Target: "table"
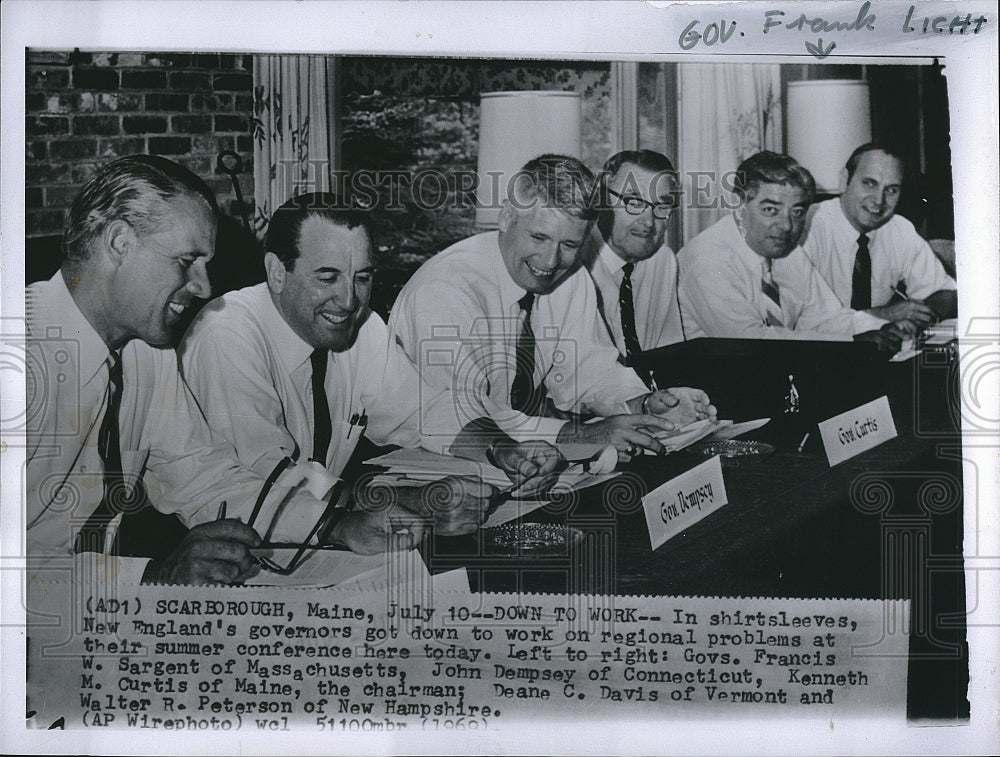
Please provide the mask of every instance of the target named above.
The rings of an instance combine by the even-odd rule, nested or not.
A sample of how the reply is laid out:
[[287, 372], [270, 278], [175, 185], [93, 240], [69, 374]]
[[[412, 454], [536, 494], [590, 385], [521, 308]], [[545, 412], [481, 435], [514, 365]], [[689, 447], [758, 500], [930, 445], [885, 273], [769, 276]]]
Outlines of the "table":
[[[775, 455], [754, 465], [724, 468], [729, 504], [653, 551], [639, 500], [647, 492], [703, 460], [683, 451], [664, 458], [644, 457], [631, 462], [616, 481], [559, 499], [525, 517], [529, 521], [567, 523], [585, 532], [583, 545], [560, 557], [524, 560], [485, 554], [474, 537], [433, 538], [424, 555], [432, 572], [466, 566], [473, 589], [487, 591], [821, 598], [911, 598], [908, 716], [912, 719], [968, 717], [962, 549], [962, 474], [957, 365], [947, 351], [925, 352], [907, 363], [889, 364], [868, 345], [708, 339], [694, 341], [647, 353], [641, 364], [652, 368], [660, 387], [686, 384], [706, 387], [720, 407], [720, 416], [739, 421], [770, 414], [773, 422], [749, 436], [776, 445]], [[814, 423], [884, 394], [888, 397], [899, 437], [831, 469], [821, 448]], [[784, 414], [789, 374], [803, 399], [798, 414]], [[802, 453], [796, 449], [807, 429], [812, 434]]]

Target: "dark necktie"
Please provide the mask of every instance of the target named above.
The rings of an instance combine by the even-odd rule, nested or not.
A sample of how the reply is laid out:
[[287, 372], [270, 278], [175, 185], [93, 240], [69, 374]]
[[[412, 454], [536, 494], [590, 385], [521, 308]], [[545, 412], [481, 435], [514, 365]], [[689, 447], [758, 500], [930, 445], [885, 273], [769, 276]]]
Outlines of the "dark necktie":
[[124, 483], [121, 457], [119, 419], [123, 382], [121, 358], [118, 352], [111, 352], [109, 372], [109, 403], [99, 430], [98, 449], [104, 468], [102, 500], [78, 533], [74, 547], [76, 553], [91, 551], [102, 553], [105, 545], [107, 526], [116, 514], [128, 510], [130, 498]]
[[327, 366], [328, 351], [324, 349], [317, 349], [311, 354], [314, 433], [313, 452], [311, 459], [318, 462], [325, 467], [327, 455], [332, 435], [332, 428], [329, 407], [325, 389], [325, 381]]
[[772, 268], [773, 262], [767, 258], [763, 263], [761, 288], [764, 295], [764, 302], [766, 310], [765, 322], [767, 326], [776, 327], [785, 327], [782, 315], [779, 289], [773, 278]]
[[[642, 352], [637, 335], [631, 274], [634, 269], [634, 262], [628, 262], [622, 267], [623, 277], [619, 292], [619, 303], [621, 323], [626, 352], [625, 364], [634, 367], [633, 362], [635, 356]], [[648, 371], [635, 370], [647, 387], [651, 387], [651, 377]]]
[[871, 259], [869, 249], [869, 241], [866, 234], [861, 234], [858, 239], [858, 247], [853, 270], [851, 308], [855, 310], [868, 310], [871, 306]]
[[538, 399], [534, 384], [535, 352], [535, 337], [530, 320], [535, 297], [534, 293], [529, 292], [518, 301], [524, 316], [516, 347], [516, 356], [515, 375], [511, 384], [510, 400], [512, 409], [533, 415], [537, 409]]
[[622, 267], [623, 277], [619, 292], [619, 302], [622, 328], [626, 351], [627, 364], [631, 364], [631, 358], [641, 350], [636, 331], [632, 283], [630, 278], [635, 263], [629, 262]]

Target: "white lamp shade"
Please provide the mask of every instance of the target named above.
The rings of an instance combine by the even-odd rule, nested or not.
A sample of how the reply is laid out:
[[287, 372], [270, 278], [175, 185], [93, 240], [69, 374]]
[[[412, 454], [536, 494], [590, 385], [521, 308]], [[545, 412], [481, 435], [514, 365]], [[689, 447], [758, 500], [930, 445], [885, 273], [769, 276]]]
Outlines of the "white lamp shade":
[[818, 193], [832, 194], [840, 192], [840, 174], [849, 156], [858, 146], [871, 141], [871, 124], [869, 90], [867, 82], [852, 80], [813, 80], [788, 83], [787, 105], [788, 133], [788, 153], [811, 172], [816, 182]]
[[579, 93], [558, 91], [485, 92], [481, 97], [476, 225], [485, 229], [496, 228], [501, 204], [507, 196], [507, 181], [528, 161], [544, 153], [558, 153], [580, 158], [582, 150], [581, 127], [581, 98]]

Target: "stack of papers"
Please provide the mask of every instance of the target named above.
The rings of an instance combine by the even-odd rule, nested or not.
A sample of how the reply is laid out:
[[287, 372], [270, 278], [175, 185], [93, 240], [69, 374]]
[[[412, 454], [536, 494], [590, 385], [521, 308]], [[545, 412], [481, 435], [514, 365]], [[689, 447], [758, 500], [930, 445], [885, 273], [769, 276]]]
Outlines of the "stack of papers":
[[925, 328], [924, 333], [925, 338], [923, 344], [926, 346], [942, 346], [957, 338], [957, 318], [943, 320], [939, 323], [931, 325]]
[[[766, 425], [771, 418], [763, 418], [736, 424], [730, 420], [702, 420], [691, 423], [674, 432], [667, 432], [657, 435], [657, 439], [664, 445], [667, 453], [678, 451], [698, 441], [721, 441], [728, 440]], [[647, 454], [654, 454], [648, 451]]]
[[[373, 483], [382, 483], [395, 486], [419, 486], [451, 476], [467, 476], [477, 478], [502, 489], [510, 488], [512, 482], [502, 470], [488, 463], [438, 455], [421, 449], [401, 449], [366, 461], [370, 464], [389, 468], [387, 472], [373, 479]], [[619, 474], [614, 473], [599, 475], [584, 472], [582, 464], [574, 464], [563, 471], [549, 493], [560, 494], [598, 484]]]

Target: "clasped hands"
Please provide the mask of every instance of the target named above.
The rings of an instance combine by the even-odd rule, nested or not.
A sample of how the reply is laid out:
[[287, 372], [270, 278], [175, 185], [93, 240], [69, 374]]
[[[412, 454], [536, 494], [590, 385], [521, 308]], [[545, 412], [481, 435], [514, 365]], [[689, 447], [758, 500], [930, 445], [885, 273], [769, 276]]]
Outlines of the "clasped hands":
[[629, 414], [616, 415], [591, 423], [576, 424], [568, 423], [559, 434], [558, 442], [612, 444], [618, 449], [620, 460], [627, 461], [645, 449], [657, 454], [665, 453], [665, 447], [655, 436], [673, 433], [693, 422], [706, 419], [713, 420], [717, 419], [717, 411], [706, 393], [698, 388], [679, 387], [652, 391], [628, 401]]

